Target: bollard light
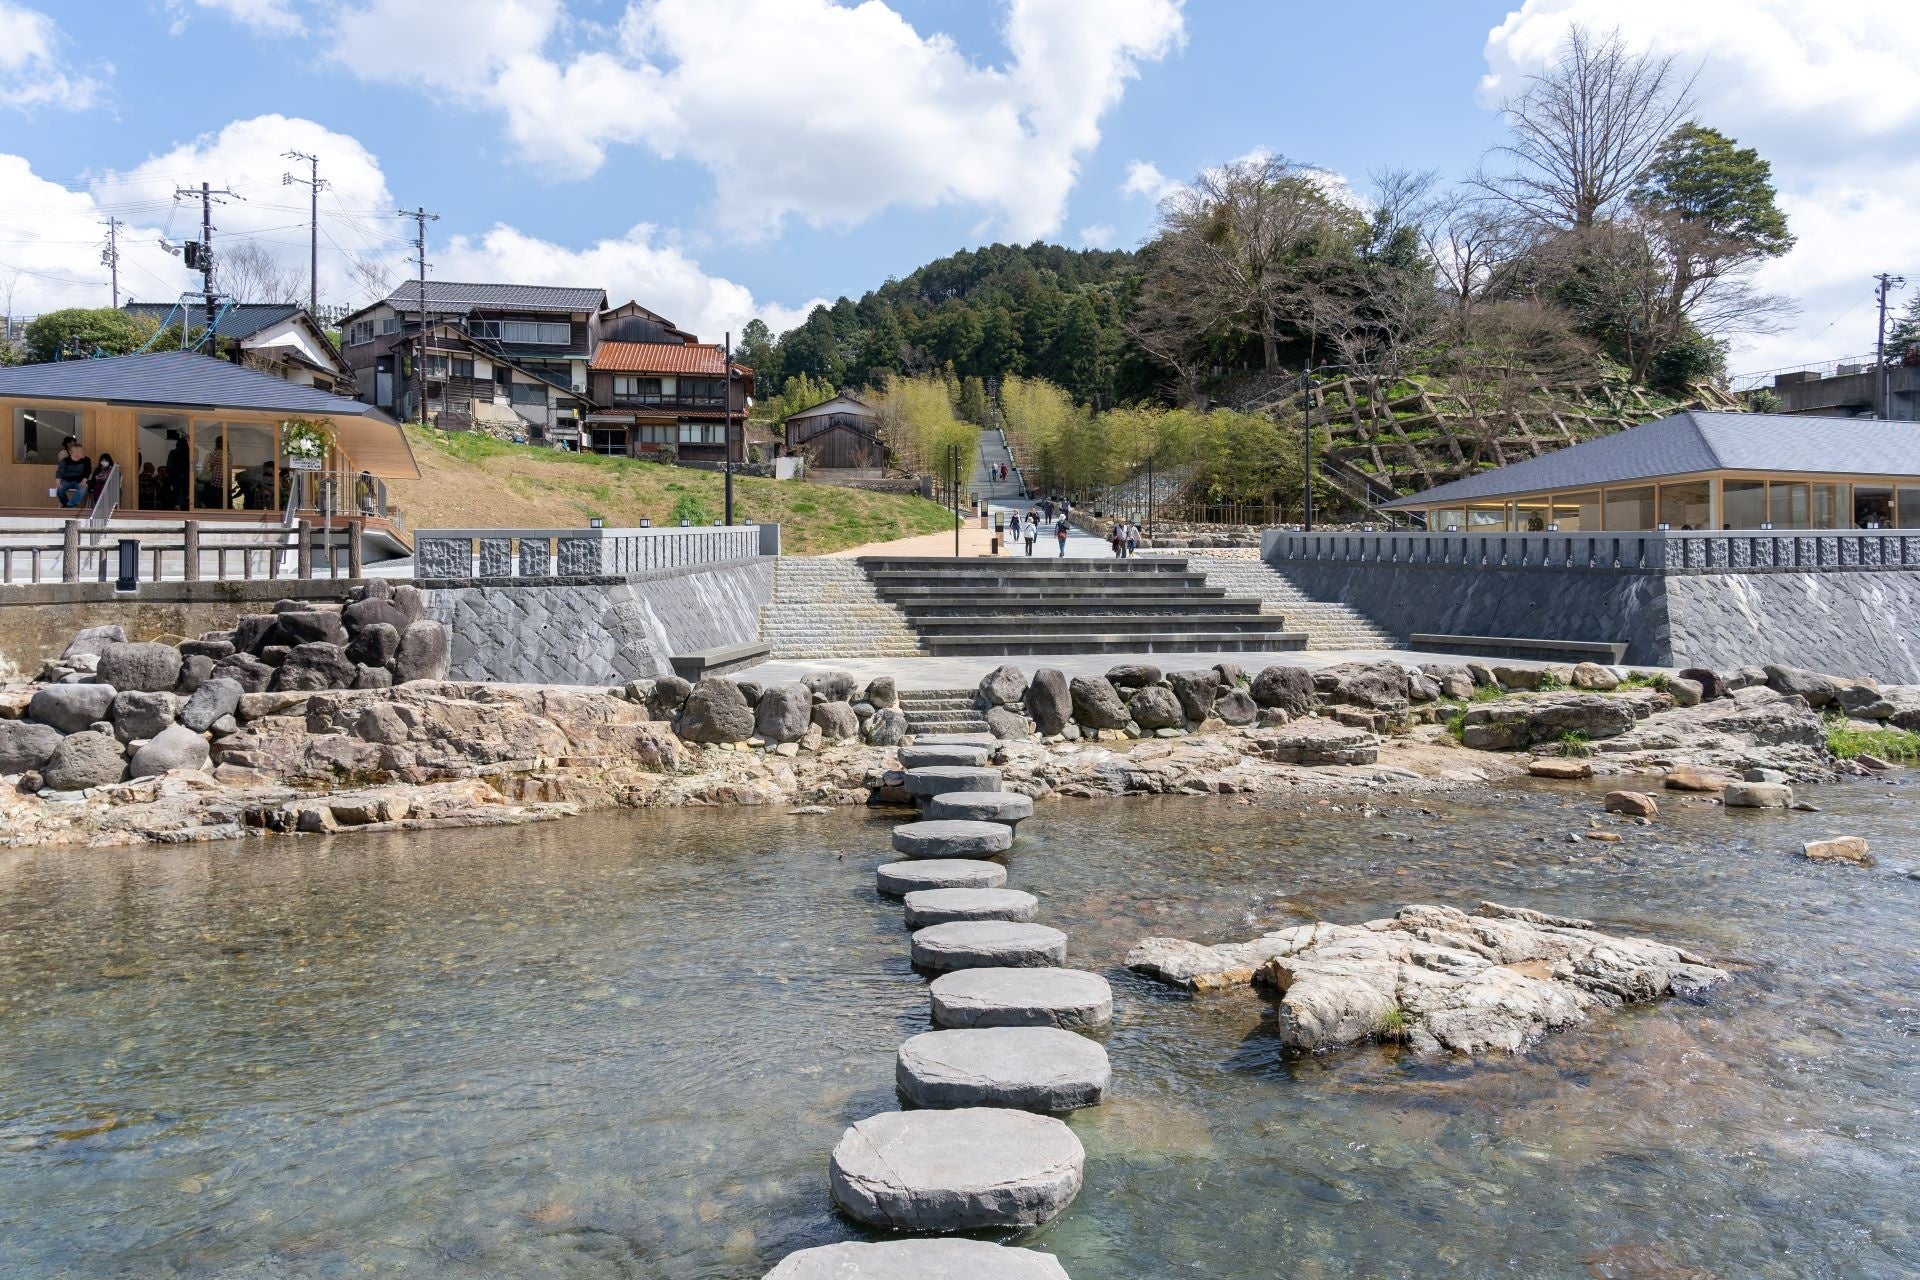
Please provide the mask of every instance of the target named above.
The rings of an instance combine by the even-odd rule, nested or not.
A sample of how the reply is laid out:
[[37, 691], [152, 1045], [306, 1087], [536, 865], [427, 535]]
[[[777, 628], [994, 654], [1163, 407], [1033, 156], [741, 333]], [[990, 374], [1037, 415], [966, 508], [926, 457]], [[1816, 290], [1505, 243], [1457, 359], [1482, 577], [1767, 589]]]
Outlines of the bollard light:
[[1560, 532], [1560, 525], [1557, 523], [1550, 523], [1546, 525], [1546, 531], [1551, 532]]
[[118, 540], [118, 577], [115, 585], [116, 591], [129, 592], [137, 590], [139, 579], [139, 557], [140, 545], [137, 539], [123, 539]]
[[1446, 532], [1452, 533], [1456, 533], [1460, 531], [1460, 527], [1456, 524], [1450, 524], [1446, 526]]
[[604, 518], [600, 516], [592, 516], [589, 520], [589, 527], [593, 529], [603, 529], [605, 526]]
[[680, 522], [680, 527], [685, 528], [691, 527], [691, 523], [690, 519], [683, 519]]
[[1671, 524], [1662, 522], [1656, 525], [1657, 531], [1666, 532], [1671, 530]]
[[1774, 529], [1774, 525], [1770, 522], [1763, 522], [1760, 526], [1761, 530], [1766, 531], [1770, 531]]
[[643, 529], [651, 528], [651, 524], [650, 519], [646, 517], [642, 517], [639, 522], [639, 527]]

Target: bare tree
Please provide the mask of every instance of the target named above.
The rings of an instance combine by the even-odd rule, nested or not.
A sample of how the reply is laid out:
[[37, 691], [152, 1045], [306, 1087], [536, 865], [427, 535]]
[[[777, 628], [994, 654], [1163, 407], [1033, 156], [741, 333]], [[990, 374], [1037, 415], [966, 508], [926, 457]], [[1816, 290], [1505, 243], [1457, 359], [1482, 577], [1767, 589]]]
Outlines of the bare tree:
[[255, 241], [238, 241], [222, 249], [217, 260], [217, 280], [221, 289], [237, 302], [295, 303], [303, 296], [305, 282], [303, 274], [295, 268], [283, 267], [264, 246]]
[[1689, 115], [1697, 73], [1684, 73], [1673, 58], [1630, 49], [1618, 29], [1600, 36], [1577, 24], [1571, 27], [1547, 70], [1529, 77], [1525, 91], [1501, 104], [1511, 134], [1509, 141], [1493, 150], [1508, 171], [1475, 179], [1481, 190], [1512, 205], [1534, 222], [1564, 229], [1587, 229], [1622, 204], [1653, 160], [1664, 139]]
[[393, 288], [393, 269], [390, 263], [378, 259], [355, 256], [349, 259], [349, 271], [356, 293], [364, 305], [379, 301], [389, 296]]
[[1470, 191], [1454, 191], [1430, 203], [1422, 210], [1421, 235], [1424, 251], [1433, 268], [1437, 287], [1447, 300], [1456, 326], [1468, 324], [1475, 306], [1487, 298], [1500, 296], [1512, 287], [1518, 266], [1524, 261], [1535, 240], [1512, 206], [1488, 200]]

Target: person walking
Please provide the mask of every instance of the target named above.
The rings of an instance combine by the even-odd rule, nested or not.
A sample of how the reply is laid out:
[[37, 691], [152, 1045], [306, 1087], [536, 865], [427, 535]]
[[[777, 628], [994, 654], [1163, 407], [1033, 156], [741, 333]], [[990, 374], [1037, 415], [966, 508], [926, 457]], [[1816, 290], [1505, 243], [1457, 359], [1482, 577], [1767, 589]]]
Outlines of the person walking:
[[1118, 559], [1123, 557], [1124, 538], [1122, 522], [1116, 519], [1110, 528], [1108, 541], [1114, 557]]
[[1063, 514], [1055, 526], [1055, 532], [1058, 548], [1058, 558], [1065, 558], [1066, 554], [1069, 535], [1069, 522]]
[[68, 436], [63, 442], [61, 455], [55, 465], [55, 496], [61, 508], [78, 508], [83, 502], [93, 471], [93, 464], [76, 437]]
[[1038, 533], [1038, 522], [1033, 512], [1029, 511], [1023, 523], [1023, 536], [1026, 557], [1032, 558]]
[[1127, 553], [1130, 559], [1137, 552], [1139, 543], [1140, 531], [1137, 523], [1129, 521], [1127, 527]]

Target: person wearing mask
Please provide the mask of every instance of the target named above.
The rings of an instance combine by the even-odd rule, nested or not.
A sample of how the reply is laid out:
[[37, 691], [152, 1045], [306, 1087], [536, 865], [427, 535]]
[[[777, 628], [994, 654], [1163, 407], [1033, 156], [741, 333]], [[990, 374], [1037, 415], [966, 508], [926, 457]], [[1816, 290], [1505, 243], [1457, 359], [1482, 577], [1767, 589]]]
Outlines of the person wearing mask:
[[115, 466], [111, 453], [103, 452], [96, 461], [88, 482], [88, 506], [97, 503], [106, 486]]
[[63, 443], [61, 456], [55, 465], [55, 496], [62, 508], [78, 508], [82, 503], [93, 472], [93, 465], [77, 438], [68, 435]]

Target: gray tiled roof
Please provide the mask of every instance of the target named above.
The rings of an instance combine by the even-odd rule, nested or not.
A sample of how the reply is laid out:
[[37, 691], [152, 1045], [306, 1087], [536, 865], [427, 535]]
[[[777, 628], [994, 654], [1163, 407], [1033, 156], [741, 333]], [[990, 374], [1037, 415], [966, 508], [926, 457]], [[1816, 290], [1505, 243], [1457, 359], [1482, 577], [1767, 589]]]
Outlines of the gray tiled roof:
[[0, 369], [0, 396], [35, 399], [104, 401], [127, 404], [251, 410], [299, 415], [380, 416], [372, 405], [296, 384], [204, 354], [176, 351], [26, 365]]
[[1707, 471], [1797, 472], [1920, 476], [1920, 423], [1849, 418], [1689, 411], [1450, 483], [1384, 505], [1394, 508], [1494, 499]]
[[[469, 283], [429, 280], [425, 282], [428, 309], [444, 312], [470, 310], [475, 308], [566, 313], [593, 313], [606, 307], [606, 295], [603, 289], [483, 283]], [[384, 302], [403, 311], [419, 304], [419, 285], [417, 281], [402, 284], [391, 291]]]
[[[269, 303], [236, 304], [219, 317], [218, 335], [237, 341], [242, 341], [304, 309], [295, 304]], [[171, 302], [142, 302], [130, 301], [123, 304], [121, 309], [128, 314], [150, 316], [157, 322], [166, 323], [170, 318], [176, 322], [181, 318], [177, 310], [178, 304]], [[190, 307], [187, 318], [190, 326], [199, 327], [207, 323], [204, 306]]]

